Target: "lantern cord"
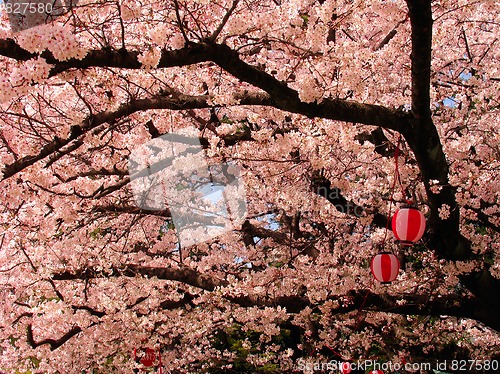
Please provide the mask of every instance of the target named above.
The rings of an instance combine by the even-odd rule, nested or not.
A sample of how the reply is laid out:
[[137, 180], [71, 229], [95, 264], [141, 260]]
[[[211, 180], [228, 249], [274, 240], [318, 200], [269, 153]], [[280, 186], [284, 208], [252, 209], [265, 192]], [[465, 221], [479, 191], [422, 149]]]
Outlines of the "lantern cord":
[[395, 187], [396, 179], [394, 179], [393, 186], [392, 184], [391, 191], [389, 206], [389, 209], [388, 216], [386, 224], [384, 237], [382, 242], [381, 247], [382, 251], [384, 250], [385, 246], [385, 242], [386, 242], [389, 225], [390, 220], [391, 218], [391, 214], [393, 198], [394, 191]]
[[394, 195], [396, 183], [397, 181], [400, 186], [403, 198], [407, 204], [411, 204], [412, 202], [406, 198], [406, 194], [401, 181], [399, 170], [398, 160], [399, 156], [399, 150], [402, 138], [401, 134], [399, 134], [397, 143], [394, 154], [395, 162], [395, 174], [393, 183], [391, 187], [391, 192], [389, 202], [389, 207], [388, 218], [386, 224], [384, 237], [381, 245], [382, 251], [384, 250], [388, 232], [389, 224], [392, 212], [392, 207], [394, 200]]
[[[136, 362], [138, 362], [137, 356], [137, 353], [136, 348], [134, 348], [133, 353], [134, 358], [134, 362], [138, 363]], [[139, 371], [139, 369], [135, 368], [133, 369], [133, 373], [138, 373]]]
[[159, 367], [158, 374], [163, 374], [163, 369], [161, 355], [161, 350], [162, 349], [158, 348], [158, 353]]

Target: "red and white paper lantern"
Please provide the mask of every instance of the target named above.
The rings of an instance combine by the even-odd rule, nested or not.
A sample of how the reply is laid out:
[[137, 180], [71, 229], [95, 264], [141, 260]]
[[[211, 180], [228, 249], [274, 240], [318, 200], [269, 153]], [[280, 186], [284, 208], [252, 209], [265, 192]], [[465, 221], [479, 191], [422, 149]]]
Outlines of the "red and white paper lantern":
[[373, 275], [376, 280], [384, 284], [390, 283], [396, 279], [398, 275], [400, 266], [398, 258], [394, 254], [387, 252], [382, 252], [373, 257], [371, 264], [371, 270]]
[[385, 373], [381, 370], [372, 370], [374, 371], [370, 371], [369, 374], [383, 374]]
[[392, 230], [397, 240], [404, 246], [411, 246], [423, 237], [426, 225], [424, 215], [417, 209], [413, 207], [404, 207], [397, 210], [392, 219]]

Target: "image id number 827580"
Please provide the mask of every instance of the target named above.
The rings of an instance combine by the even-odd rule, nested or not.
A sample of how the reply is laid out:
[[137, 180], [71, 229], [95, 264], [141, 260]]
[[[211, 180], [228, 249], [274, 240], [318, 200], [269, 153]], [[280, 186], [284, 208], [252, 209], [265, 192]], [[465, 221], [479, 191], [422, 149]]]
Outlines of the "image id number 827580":
[[53, 4], [50, 2], [18, 2], [5, 0], [4, 4], [4, 8], [6, 13], [13, 14], [29, 14], [27, 13], [36, 14], [34, 13], [43, 14], [48, 14], [52, 13], [53, 9]]

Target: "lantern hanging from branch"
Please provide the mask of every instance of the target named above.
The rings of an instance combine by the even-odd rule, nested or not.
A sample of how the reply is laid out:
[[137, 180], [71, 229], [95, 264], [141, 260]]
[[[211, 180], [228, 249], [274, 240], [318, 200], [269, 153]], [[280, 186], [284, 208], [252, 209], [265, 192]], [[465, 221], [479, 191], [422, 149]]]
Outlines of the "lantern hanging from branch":
[[392, 219], [392, 230], [397, 240], [404, 246], [411, 246], [423, 237], [426, 225], [424, 215], [416, 207], [406, 206], [397, 210]]
[[389, 252], [382, 252], [373, 257], [371, 264], [371, 270], [373, 275], [375, 279], [383, 284], [388, 284], [396, 279], [399, 271], [400, 266], [398, 258], [393, 254]]

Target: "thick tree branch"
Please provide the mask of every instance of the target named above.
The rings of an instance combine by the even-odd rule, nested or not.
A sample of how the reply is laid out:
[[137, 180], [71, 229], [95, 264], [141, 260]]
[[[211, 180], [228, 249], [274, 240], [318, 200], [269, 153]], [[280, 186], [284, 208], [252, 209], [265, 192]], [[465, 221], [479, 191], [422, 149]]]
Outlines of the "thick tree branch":
[[[412, 30], [412, 112], [415, 117], [410, 126], [403, 128], [402, 133], [414, 153], [418, 163], [426, 190], [430, 212], [428, 227], [429, 246], [437, 252], [440, 256], [450, 260], [466, 260], [474, 257], [470, 243], [461, 235], [459, 227], [460, 222], [459, 209], [455, 196], [456, 189], [448, 183], [449, 168], [437, 130], [432, 120], [430, 106], [430, 81], [431, 63], [432, 25], [431, 0], [407, 0]], [[491, 298], [500, 287], [500, 280], [492, 277], [487, 266], [469, 275], [460, 277], [465, 286], [478, 298], [477, 308], [481, 310], [481, 320], [499, 330], [498, 314], [500, 313], [500, 298]], [[439, 193], [435, 194], [430, 190], [430, 180], [437, 180], [443, 187]], [[450, 210], [450, 216], [446, 219], [441, 219], [439, 215], [439, 209], [446, 204]]]
[[29, 345], [34, 349], [38, 347], [46, 344], [50, 345], [50, 349], [53, 351], [61, 346], [73, 337], [83, 330], [78, 326], [76, 326], [71, 329], [60, 338], [58, 339], [45, 339], [41, 341], [37, 342], [35, 341], [33, 335], [32, 326], [30, 323], [27, 327], [27, 340]]
[[[477, 312], [474, 299], [465, 299], [461, 296], [450, 296], [429, 300], [427, 295], [417, 295], [413, 294], [401, 295], [376, 294], [370, 291], [362, 290], [356, 291], [351, 291], [346, 295], [337, 295], [331, 296], [327, 299], [334, 301], [340, 299], [344, 301], [331, 310], [331, 314], [346, 313], [357, 310], [376, 311], [407, 315], [422, 315], [437, 316], [444, 315], [481, 320]], [[293, 295], [274, 298], [266, 298], [259, 296], [249, 295], [234, 297], [225, 297], [230, 300], [244, 307], [258, 306], [280, 306], [286, 308], [288, 312], [294, 313], [298, 313], [306, 307], [314, 307], [307, 297]]]
[[[40, 56], [44, 58], [50, 64], [54, 65], [49, 74], [50, 77], [72, 69], [84, 69], [94, 67], [123, 68], [126, 69], [138, 69], [142, 68], [142, 64], [138, 61], [139, 52], [120, 49], [119, 50], [108, 48], [97, 50], [90, 50], [83, 59], [79, 60], [74, 58], [64, 61], [57, 60], [50, 51], [46, 50], [39, 54], [30, 52], [23, 49], [13, 39], [0, 39], [0, 55], [20, 61], [25, 61]], [[172, 51], [163, 50], [158, 67], [164, 68], [178, 66], [184, 66], [198, 63], [208, 61], [206, 51], [203, 47], [192, 46]]]
[[[212, 106], [209, 102], [210, 97], [206, 95], [192, 96], [177, 93], [170, 96], [159, 95], [149, 98], [135, 100], [121, 105], [116, 110], [99, 113], [88, 117], [78, 125], [74, 125], [69, 136], [63, 139], [57, 137], [51, 142], [43, 146], [38, 154], [23, 157], [4, 167], [3, 174], [3, 179], [7, 179], [37, 162], [49, 156], [65, 153], [65, 148], [75, 148], [70, 145], [73, 141], [78, 141], [88, 132], [105, 123], [113, 124], [122, 118], [139, 111], [158, 109], [180, 110], [206, 108]], [[362, 117], [376, 116], [375, 112], [379, 112], [380, 120], [386, 119], [390, 122], [390, 117], [404, 115], [391, 109], [350, 102], [334, 101], [330, 100], [330, 104], [323, 108], [320, 104], [307, 104], [301, 103], [296, 92], [290, 89], [291, 94], [297, 101], [298, 108], [293, 107], [293, 102], [285, 98], [282, 99], [286, 106], [291, 105], [291, 107], [285, 110], [294, 111], [294, 109], [299, 112], [304, 109], [306, 113], [313, 116], [320, 115], [322, 111], [331, 110], [330, 117], [345, 116], [351, 117], [349, 113], [353, 114], [352, 120], [356, 120], [357, 116], [355, 113], [364, 113]], [[235, 95], [235, 99], [241, 105], [250, 105], [277, 106], [269, 96], [263, 93], [252, 93], [242, 92]], [[244, 133], [237, 137], [224, 139], [226, 145], [232, 145], [236, 141], [243, 139], [248, 139], [248, 134]], [[248, 70], [254, 69], [247, 65]], [[280, 85], [284, 85], [280, 82], [275, 81]]]
[[98, 278], [122, 276], [129, 277], [134, 277], [138, 275], [150, 277], [156, 277], [159, 279], [176, 281], [209, 291], [213, 291], [216, 286], [223, 285], [223, 281], [215, 279], [213, 277], [202, 274], [186, 266], [182, 266], [177, 268], [173, 268], [145, 267], [131, 264], [125, 266], [121, 269], [115, 268], [111, 268], [111, 273], [103, 274], [90, 268], [85, 269], [79, 272], [63, 272], [52, 275], [52, 280], [65, 281], [70, 280]]
[[432, 23], [431, 0], [407, 0], [411, 24], [412, 47], [411, 58], [412, 63], [411, 67], [412, 83], [412, 111], [417, 118], [429, 118], [431, 114], [430, 105], [430, 86], [431, 64], [432, 38]]
[[[332, 188], [331, 183], [325, 176], [317, 175], [312, 179], [313, 189], [316, 194], [326, 199], [340, 212], [357, 217], [361, 217], [366, 208], [358, 205], [353, 202], [346, 199], [339, 188], [333, 187]], [[372, 223], [375, 226], [384, 228], [387, 224], [387, 216], [375, 212]]]
[[[429, 300], [428, 295], [405, 294], [400, 295], [377, 294], [370, 291], [360, 290], [350, 292], [346, 295], [332, 295], [327, 299], [332, 301], [343, 299], [344, 301], [332, 309], [332, 314], [345, 313], [359, 309], [409, 315], [427, 315], [436, 316], [445, 315], [475, 319], [484, 323], [496, 329], [500, 329], [500, 320], [492, 321], [489, 317], [484, 315], [484, 310], [475, 298], [465, 298], [461, 295], [450, 295]], [[296, 295], [274, 297], [250, 294], [237, 296], [231, 295], [224, 295], [224, 287], [228, 286], [228, 282], [198, 272], [186, 266], [178, 268], [145, 267], [136, 265], [128, 265], [122, 269], [112, 269], [111, 273], [104, 274], [88, 268], [79, 272], [65, 272], [54, 274], [52, 279], [57, 281], [96, 278], [104, 278], [112, 276], [122, 276], [133, 277], [138, 275], [176, 281], [208, 291], [214, 291], [216, 287], [222, 287], [222, 296], [229, 301], [244, 307], [260, 306], [274, 307], [279, 306], [286, 308], [289, 313], [297, 313], [307, 307], [316, 307], [306, 296]], [[175, 307], [172, 303], [167, 301], [164, 305], [167, 309]]]
[[215, 45], [207, 47], [211, 52], [211, 59], [222, 68], [235, 77], [262, 89], [270, 95], [274, 107], [290, 112], [302, 114], [309, 117], [314, 117], [379, 126], [399, 131], [413, 116], [402, 111], [385, 107], [338, 99], [325, 98], [319, 103], [305, 103], [300, 100], [298, 92], [290, 88], [283, 82], [279, 81], [271, 75], [248, 64], [242, 60], [237, 52], [224, 45]]
[[375, 145], [374, 151], [384, 157], [391, 158], [394, 156], [395, 147], [391, 144], [389, 140], [385, 135], [382, 128], [378, 127], [370, 132], [364, 132], [359, 134], [355, 136], [355, 139], [363, 145], [365, 141], [367, 141]]
[[[279, 81], [271, 75], [243, 61], [237, 52], [225, 45], [202, 43], [191, 43], [182, 49], [171, 51], [163, 50], [157, 68], [166, 68], [176, 66], [184, 66], [201, 62], [210, 61], [214, 62], [230, 74], [239, 79], [262, 89], [270, 95], [271, 102], [267, 104], [283, 110], [308, 116], [379, 126], [399, 131], [413, 116], [402, 111], [385, 107], [338, 99], [325, 98], [321, 103], [304, 103], [300, 99], [297, 91], [290, 88], [283, 82]], [[121, 50], [104, 49], [89, 51], [85, 58], [81, 60], [71, 59], [65, 62], [61, 62], [55, 59], [50, 52], [44, 51], [41, 55], [51, 64], [55, 65], [50, 72], [52, 76], [73, 68], [106, 67], [137, 69], [143, 67], [138, 60], [138, 52]], [[0, 40], [0, 55], [20, 60], [27, 60], [36, 56], [22, 49], [11, 40]]]
[[[72, 126], [72, 130], [69, 136], [63, 139], [55, 137], [54, 140], [43, 146], [38, 154], [23, 157], [10, 164], [5, 166], [3, 170], [3, 179], [7, 179], [37, 162], [53, 154], [64, 152], [64, 148], [74, 141], [81, 138], [90, 131], [105, 123], [113, 124], [122, 118], [130, 115], [136, 112], [154, 109], [162, 109], [177, 110], [207, 108], [212, 106], [209, 102], [210, 98], [208, 95], [192, 96], [179, 94], [175, 97], [159, 95], [149, 98], [135, 100], [122, 104], [116, 110], [103, 112], [89, 116], [79, 124]], [[235, 95], [235, 99], [242, 105], [269, 105], [269, 98], [264, 94], [251, 94], [245, 92]]]
[[[436, 128], [432, 120], [430, 108], [430, 84], [432, 25], [431, 0], [418, 0], [414, 1], [407, 1], [412, 29], [412, 111], [416, 117], [406, 129], [402, 132], [415, 155], [420, 169], [427, 194], [430, 213], [428, 224], [431, 241], [431, 247], [438, 251], [444, 257], [451, 260], [463, 260], [470, 256], [470, 248], [460, 239], [459, 228], [459, 209], [455, 197], [455, 189], [450, 186], [448, 178], [449, 169]], [[448, 205], [451, 211], [450, 218], [443, 221], [439, 216], [439, 210], [444, 204]], [[443, 188], [437, 195], [430, 190], [430, 180], [437, 180]]]

